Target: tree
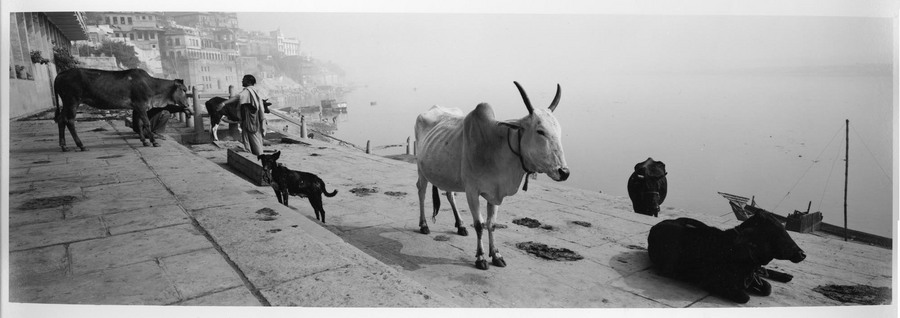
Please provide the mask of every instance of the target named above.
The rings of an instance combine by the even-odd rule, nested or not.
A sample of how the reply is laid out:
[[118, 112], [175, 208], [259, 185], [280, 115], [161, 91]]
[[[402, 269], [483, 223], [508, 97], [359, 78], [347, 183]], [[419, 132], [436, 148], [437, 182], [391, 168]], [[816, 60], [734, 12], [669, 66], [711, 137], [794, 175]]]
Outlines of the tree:
[[68, 47], [62, 46], [56, 46], [53, 48], [54, 54], [54, 63], [56, 67], [58, 73], [72, 68], [76, 68], [79, 63], [71, 54]]
[[99, 48], [95, 49], [92, 53], [101, 53], [110, 56], [114, 56], [120, 64], [126, 68], [131, 69], [140, 67], [141, 63], [140, 59], [137, 56], [134, 47], [130, 46], [123, 42], [111, 41], [104, 41]]

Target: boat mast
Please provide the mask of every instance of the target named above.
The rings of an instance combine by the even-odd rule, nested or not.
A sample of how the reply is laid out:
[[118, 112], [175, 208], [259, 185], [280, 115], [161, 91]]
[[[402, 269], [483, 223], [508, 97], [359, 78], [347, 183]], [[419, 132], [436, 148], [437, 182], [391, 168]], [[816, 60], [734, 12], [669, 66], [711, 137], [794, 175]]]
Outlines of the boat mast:
[[848, 178], [849, 156], [849, 119], [846, 119], [846, 123], [845, 158], [845, 176], [844, 199], [844, 241], [848, 241], [847, 218], [847, 196]]

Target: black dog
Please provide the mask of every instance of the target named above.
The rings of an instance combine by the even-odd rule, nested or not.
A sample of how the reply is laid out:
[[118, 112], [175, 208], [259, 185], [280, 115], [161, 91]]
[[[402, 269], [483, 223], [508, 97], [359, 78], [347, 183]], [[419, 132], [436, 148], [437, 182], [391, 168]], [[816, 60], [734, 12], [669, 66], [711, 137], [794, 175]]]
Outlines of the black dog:
[[283, 165], [276, 162], [280, 155], [280, 151], [277, 151], [273, 154], [260, 154], [257, 159], [261, 161], [266, 175], [274, 191], [279, 202], [288, 207], [288, 195], [307, 197], [315, 212], [317, 220], [325, 223], [325, 212], [322, 206], [322, 194], [328, 197], [334, 197], [337, 193], [337, 189], [330, 193], [327, 192], [325, 184], [323, 180], [314, 174], [305, 172], [291, 170]]

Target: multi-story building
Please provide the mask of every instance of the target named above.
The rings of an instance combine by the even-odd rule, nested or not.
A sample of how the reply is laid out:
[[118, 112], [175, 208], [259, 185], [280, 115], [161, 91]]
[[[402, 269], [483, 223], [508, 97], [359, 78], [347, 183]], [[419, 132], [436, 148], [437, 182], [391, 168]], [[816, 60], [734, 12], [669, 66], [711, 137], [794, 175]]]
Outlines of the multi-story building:
[[216, 12], [170, 12], [165, 15], [170, 18], [179, 25], [200, 28], [221, 28], [238, 29], [238, 21], [236, 13]]
[[237, 33], [237, 45], [241, 56], [260, 56], [264, 57], [269, 56], [274, 56], [277, 54], [278, 50], [275, 39], [268, 34], [257, 31], [241, 31]]
[[80, 45], [82, 44], [93, 47], [100, 46], [102, 42], [111, 40], [115, 35], [114, 31], [111, 26], [107, 25], [86, 25], [86, 31], [88, 38], [87, 40], [75, 42]]
[[107, 12], [99, 14], [103, 17], [103, 22], [112, 28], [114, 36], [121, 39], [127, 39], [137, 48], [144, 50], [159, 50], [159, 39], [163, 32], [164, 21], [161, 15], [145, 12]]
[[226, 30], [213, 31], [180, 26], [167, 28], [162, 44], [163, 64], [167, 74], [171, 77], [184, 79], [187, 85], [194, 86], [204, 90], [221, 92], [226, 91], [229, 85], [240, 84], [239, 69], [237, 62], [240, 55], [233, 40], [234, 38], [233, 32]]
[[300, 41], [294, 38], [290, 38], [284, 37], [279, 27], [279, 29], [270, 33], [272, 38], [275, 40], [276, 50], [279, 52], [281, 56], [300, 56]]

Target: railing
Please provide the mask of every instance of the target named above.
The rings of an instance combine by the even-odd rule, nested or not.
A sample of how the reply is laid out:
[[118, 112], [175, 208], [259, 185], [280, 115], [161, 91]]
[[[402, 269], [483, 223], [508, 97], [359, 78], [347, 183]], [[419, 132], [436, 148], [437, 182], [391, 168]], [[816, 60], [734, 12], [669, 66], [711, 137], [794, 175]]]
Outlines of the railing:
[[[408, 137], [405, 144], [394, 144], [371, 147], [371, 140], [367, 140], [365, 148], [361, 147], [350, 142], [339, 139], [319, 131], [308, 129], [305, 116], [301, 116], [299, 121], [294, 117], [279, 110], [275, 109], [270, 109], [270, 113], [294, 125], [299, 126], [301, 132], [300, 137], [304, 139], [308, 138], [308, 132], [310, 131], [324, 138], [336, 141], [339, 145], [346, 146], [371, 154], [373, 150], [385, 149], [405, 146], [407, 155], [413, 154], [415, 146], [415, 141], [411, 141], [411, 137]], [[191, 85], [190, 92], [187, 96], [191, 99], [194, 115], [194, 121], [186, 120], [185, 113], [178, 113], [178, 120], [186, 123], [186, 127], [193, 127], [196, 136], [200, 136], [204, 134], [203, 121], [202, 117], [203, 109], [201, 106], [200, 98], [210, 98], [222, 95], [219, 93], [210, 93], [204, 94], [198, 91], [197, 87]], [[228, 91], [228, 97], [233, 96], [234, 90], [234, 86], [229, 84]]]

